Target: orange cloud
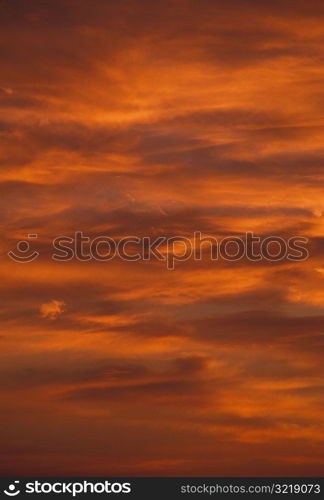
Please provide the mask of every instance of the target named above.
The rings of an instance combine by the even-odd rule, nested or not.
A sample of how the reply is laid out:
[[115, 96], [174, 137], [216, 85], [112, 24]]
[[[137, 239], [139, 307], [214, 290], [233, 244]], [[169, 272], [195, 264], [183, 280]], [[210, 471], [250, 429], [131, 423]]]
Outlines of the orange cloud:
[[[0, 447], [4, 475], [104, 475], [108, 469], [112, 475], [296, 476], [321, 475], [323, 464], [322, 420], [323, 392], [323, 176], [323, 2], [230, 0], [223, 2], [184, 0], [153, 2], [147, 0], [34, 2], [4, 0], [1, 4], [0, 149], [1, 267], [1, 410], [6, 428]], [[54, 262], [51, 258], [51, 241], [59, 235], [71, 235], [80, 230], [90, 237], [105, 235], [118, 239], [130, 235], [156, 237], [160, 235], [192, 237], [194, 230], [220, 238], [252, 231], [264, 237], [275, 234], [284, 238], [299, 235], [309, 238], [309, 259], [302, 262], [211, 262], [206, 259], [181, 263], [172, 273], [161, 262], [81, 261]], [[7, 252], [30, 233], [39, 235], [32, 243], [41, 255], [29, 265], [8, 261]]]

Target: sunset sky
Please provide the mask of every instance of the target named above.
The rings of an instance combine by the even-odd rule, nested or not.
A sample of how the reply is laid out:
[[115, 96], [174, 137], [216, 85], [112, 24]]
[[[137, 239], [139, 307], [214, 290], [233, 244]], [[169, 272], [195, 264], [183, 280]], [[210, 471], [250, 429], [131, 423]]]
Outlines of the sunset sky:
[[[1, 330], [0, 334], [1, 412], [0, 470], [3, 475], [246, 476], [323, 475], [324, 455], [324, 281], [323, 172], [324, 110], [324, 2], [320, 0], [0, 0], [0, 80]], [[252, 231], [257, 235], [302, 236], [309, 238], [310, 258], [302, 262], [196, 261], [181, 262], [172, 272], [161, 261], [55, 262], [51, 259], [51, 240], [60, 235], [73, 235], [78, 230], [89, 236], [191, 236], [195, 230], [220, 238]], [[39, 235], [30, 245], [41, 254], [31, 263], [14, 263], [6, 254], [30, 233]]]

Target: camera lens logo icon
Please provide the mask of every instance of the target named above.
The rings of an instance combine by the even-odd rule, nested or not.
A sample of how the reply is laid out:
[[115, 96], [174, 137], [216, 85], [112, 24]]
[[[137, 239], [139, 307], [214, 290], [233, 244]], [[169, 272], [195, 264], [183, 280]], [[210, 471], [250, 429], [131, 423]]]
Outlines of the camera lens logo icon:
[[[31, 250], [29, 241], [22, 240], [17, 243], [15, 251], [10, 250], [7, 254], [13, 261], [21, 263], [28, 263], [34, 261], [40, 254], [36, 251]], [[28, 239], [35, 239], [39, 236], [36, 234], [28, 234]]]
[[[18, 484], [19, 484], [19, 481], [14, 481], [14, 483], [10, 484], [7, 489], [7, 490], [4, 490], [4, 492], [7, 496], [11, 496], [12, 497], [18, 495], [20, 492], [20, 490], [16, 489]], [[8, 489], [10, 491], [7, 491]]]

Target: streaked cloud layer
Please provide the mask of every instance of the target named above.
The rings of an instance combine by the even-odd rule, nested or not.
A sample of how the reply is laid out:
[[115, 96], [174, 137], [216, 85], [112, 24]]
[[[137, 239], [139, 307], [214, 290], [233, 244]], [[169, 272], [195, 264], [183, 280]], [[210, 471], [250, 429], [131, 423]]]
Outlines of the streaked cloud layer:
[[[324, 3], [319, 1], [178, 0], [158, 2], [136, 1], [70, 0], [25, 2], [1, 0], [0, 136], [1, 248], [1, 412], [6, 433], [1, 442], [1, 466], [4, 474], [75, 475], [172, 475], [322, 475], [323, 466], [323, 334], [324, 316], [323, 151]], [[185, 262], [171, 272], [158, 262], [50, 262], [47, 253], [51, 238], [81, 230], [88, 235], [103, 234], [116, 238], [129, 235], [192, 235], [195, 230], [221, 237], [253, 231], [259, 235], [306, 236], [310, 241], [310, 258], [304, 262]], [[38, 233], [39, 259], [29, 264], [12, 263], [5, 253], [29, 233]]]

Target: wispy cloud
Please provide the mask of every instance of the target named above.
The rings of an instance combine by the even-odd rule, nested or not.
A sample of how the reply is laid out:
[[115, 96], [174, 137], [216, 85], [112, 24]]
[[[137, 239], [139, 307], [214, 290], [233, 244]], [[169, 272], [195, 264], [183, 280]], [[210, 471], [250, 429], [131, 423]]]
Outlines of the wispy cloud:
[[[273, 475], [321, 475], [323, 466], [322, 377], [324, 299], [323, 286], [323, 78], [323, 28], [324, 6], [322, 1], [187, 0], [155, 2], [146, 0], [33, 2], [1, 1], [0, 162], [1, 226], [1, 374], [3, 378], [1, 412], [8, 430], [1, 447], [3, 474], [42, 475], [118, 474], [123, 475]], [[309, 237], [310, 258], [302, 263], [188, 262], [169, 273], [160, 262], [52, 262], [48, 258], [51, 239], [81, 230], [89, 236], [103, 234], [116, 238], [127, 236], [189, 235], [196, 231], [217, 236], [238, 235], [247, 231], [288, 237], [297, 234]], [[29, 233], [37, 233], [38, 261], [24, 265], [7, 261], [6, 252]]]

